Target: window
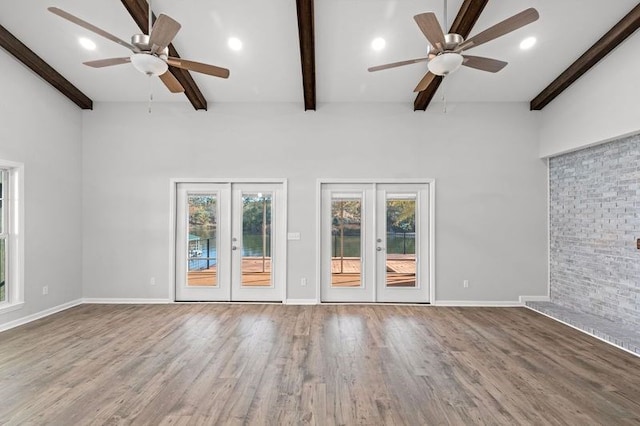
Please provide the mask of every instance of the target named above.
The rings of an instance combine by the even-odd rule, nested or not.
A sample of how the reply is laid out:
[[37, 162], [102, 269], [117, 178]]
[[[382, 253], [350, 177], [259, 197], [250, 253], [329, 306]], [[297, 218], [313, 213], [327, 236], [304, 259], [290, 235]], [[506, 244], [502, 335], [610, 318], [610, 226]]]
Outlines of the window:
[[0, 160], [0, 313], [21, 307], [24, 301], [23, 280], [23, 228], [22, 219], [23, 215], [22, 200], [23, 187], [22, 183], [23, 165]]

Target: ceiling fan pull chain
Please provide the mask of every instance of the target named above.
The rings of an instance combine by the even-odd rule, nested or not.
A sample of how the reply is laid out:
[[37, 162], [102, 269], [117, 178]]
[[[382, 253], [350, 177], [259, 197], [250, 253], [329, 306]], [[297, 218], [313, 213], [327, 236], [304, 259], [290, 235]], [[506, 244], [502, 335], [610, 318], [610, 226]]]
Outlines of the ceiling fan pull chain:
[[148, 113], [151, 114], [152, 110], [153, 95], [152, 90], [152, 84], [151, 79], [152, 75], [150, 74], [148, 75], [149, 87], [149, 98], [148, 109]]
[[447, 112], [447, 103], [446, 96], [447, 78], [445, 77], [443, 77], [442, 83], [442, 99], [441, 99], [443, 102], [443, 113], [446, 114]]

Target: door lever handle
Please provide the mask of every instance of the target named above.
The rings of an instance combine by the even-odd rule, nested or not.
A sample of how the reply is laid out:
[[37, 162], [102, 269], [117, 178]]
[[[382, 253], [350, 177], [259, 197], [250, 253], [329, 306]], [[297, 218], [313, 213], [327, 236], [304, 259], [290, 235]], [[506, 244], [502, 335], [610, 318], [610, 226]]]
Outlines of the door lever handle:
[[377, 247], [376, 250], [378, 251], [382, 251], [385, 249], [382, 247]]
[[233, 251], [237, 250], [237, 248], [234, 244], [234, 246], [232, 246], [232, 250], [235, 250]]

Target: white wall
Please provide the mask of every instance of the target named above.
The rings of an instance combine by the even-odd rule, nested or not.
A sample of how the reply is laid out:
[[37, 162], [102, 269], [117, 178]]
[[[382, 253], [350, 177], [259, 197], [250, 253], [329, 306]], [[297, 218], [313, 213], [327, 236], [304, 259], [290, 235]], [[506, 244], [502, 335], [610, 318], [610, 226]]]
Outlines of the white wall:
[[[62, 304], [82, 297], [81, 272], [82, 249], [81, 228], [81, 140], [82, 116], [78, 107], [4, 51], [0, 51], [0, 67], [2, 74], [0, 81], [0, 159], [25, 163], [25, 303], [22, 309], [0, 315], [0, 325]], [[49, 288], [49, 295], [42, 295], [42, 288], [46, 284]]]
[[[289, 241], [288, 297], [296, 300], [316, 297], [316, 178], [435, 178], [437, 182], [436, 211], [437, 300], [515, 301], [521, 295], [547, 295], [546, 209], [546, 164], [538, 158], [537, 116], [530, 113], [526, 104], [459, 104], [444, 116], [441, 111], [413, 112], [408, 104], [320, 105], [317, 112], [304, 112], [299, 104], [213, 104], [208, 112], [194, 112], [186, 102], [178, 104], [155, 104], [150, 115], [145, 104], [98, 104], [93, 112], [83, 112], [83, 179], [84, 296], [90, 298], [168, 298], [172, 278], [169, 273], [170, 245], [170, 178], [236, 178], [265, 177], [289, 179], [288, 231], [301, 233], [301, 241]], [[310, 280], [306, 288], [299, 285], [302, 276]], [[464, 278], [471, 281], [468, 290], [461, 286]], [[150, 277], [156, 277], [156, 286], [150, 286]]]
[[640, 132], [640, 54], [640, 32], [636, 32], [542, 110], [540, 137], [540, 157], [547, 157], [618, 138], [624, 136]]

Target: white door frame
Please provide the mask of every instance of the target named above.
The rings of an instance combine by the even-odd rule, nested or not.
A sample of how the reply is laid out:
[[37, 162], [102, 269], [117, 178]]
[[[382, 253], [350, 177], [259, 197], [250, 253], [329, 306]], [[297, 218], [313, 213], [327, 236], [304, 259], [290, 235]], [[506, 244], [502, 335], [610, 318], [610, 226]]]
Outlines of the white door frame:
[[264, 183], [278, 184], [282, 185], [282, 202], [283, 208], [280, 217], [281, 228], [279, 232], [284, 236], [281, 241], [282, 247], [280, 252], [281, 261], [284, 266], [278, 275], [282, 281], [281, 286], [281, 302], [286, 303], [288, 281], [287, 274], [287, 228], [288, 222], [287, 218], [288, 206], [288, 183], [287, 179], [281, 178], [170, 178], [169, 183], [169, 209], [170, 213], [169, 222], [169, 235], [170, 235], [168, 271], [169, 300], [175, 303], [181, 303], [176, 301], [176, 254], [175, 250], [176, 244], [177, 220], [177, 187], [179, 183], [210, 183], [214, 184], [253, 183], [259, 184]]
[[[377, 188], [377, 184], [424, 184], [428, 185], [429, 204], [428, 208], [429, 222], [429, 256], [429, 299], [427, 303], [434, 304], [436, 291], [435, 270], [435, 195], [436, 183], [434, 178], [398, 178], [366, 179], [368, 178], [356, 179], [324, 178], [320, 178], [316, 180], [316, 284], [316, 303], [323, 303], [321, 298], [322, 276], [322, 184], [370, 184], [374, 186], [375, 191]], [[375, 295], [377, 290], [373, 290]]]

